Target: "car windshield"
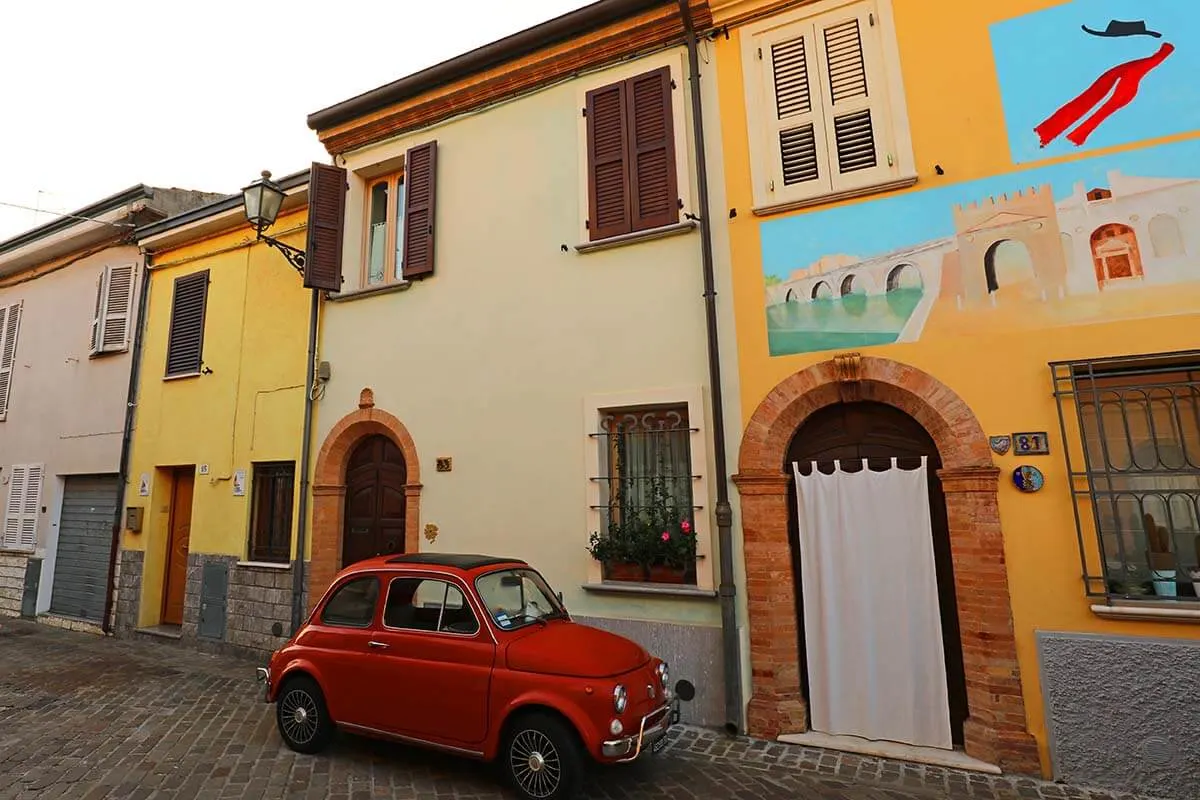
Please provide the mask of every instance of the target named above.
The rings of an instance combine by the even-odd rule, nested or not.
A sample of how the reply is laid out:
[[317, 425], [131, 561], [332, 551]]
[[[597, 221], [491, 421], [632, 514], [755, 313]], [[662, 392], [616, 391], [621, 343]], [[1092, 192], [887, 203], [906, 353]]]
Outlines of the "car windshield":
[[505, 569], [480, 576], [475, 582], [479, 595], [495, 623], [503, 629], [515, 629], [532, 623], [566, 616], [565, 610], [543, 578], [536, 572], [530, 569]]

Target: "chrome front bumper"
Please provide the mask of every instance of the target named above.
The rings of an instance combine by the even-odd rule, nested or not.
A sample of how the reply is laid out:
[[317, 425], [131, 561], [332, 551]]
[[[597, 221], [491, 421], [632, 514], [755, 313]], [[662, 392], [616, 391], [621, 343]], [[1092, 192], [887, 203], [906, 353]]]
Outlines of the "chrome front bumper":
[[264, 684], [261, 701], [265, 703], [269, 702], [270, 686], [270, 672], [269, 668], [259, 666], [256, 670], [256, 681]]
[[666, 702], [641, 718], [637, 733], [627, 736], [602, 742], [601, 752], [605, 758], [623, 762], [636, 760], [647, 748], [657, 750], [655, 745], [664, 740], [672, 724], [678, 720], [678, 699], [669, 695]]

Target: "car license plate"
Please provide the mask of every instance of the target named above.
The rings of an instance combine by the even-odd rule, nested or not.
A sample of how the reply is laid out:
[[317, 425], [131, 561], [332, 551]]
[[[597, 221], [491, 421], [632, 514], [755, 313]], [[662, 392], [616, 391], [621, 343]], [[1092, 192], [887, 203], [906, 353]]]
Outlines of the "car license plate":
[[652, 743], [651, 748], [652, 753], [657, 754], [666, 746], [668, 739], [666, 734]]

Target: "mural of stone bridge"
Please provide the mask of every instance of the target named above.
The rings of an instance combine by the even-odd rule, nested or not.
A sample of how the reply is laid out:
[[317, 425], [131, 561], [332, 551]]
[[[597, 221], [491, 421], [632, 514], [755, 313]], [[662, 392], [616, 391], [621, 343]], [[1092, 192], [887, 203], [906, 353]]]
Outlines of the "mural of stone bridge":
[[947, 238], [904, 250], [894, 251], [880, 256], [826, 271], [817, 271], [817, 267], [795, 273], [791, 279], [768, 288], [767, 306], [787, 302], [810, 302], [823, 299], [834, 299], [852, 294], [881, 295], [904, 288], [922, 289], [926, 294], [937, 296], [940, 287], [943, 261], [947, 253], [955, 248], [955, 239]]

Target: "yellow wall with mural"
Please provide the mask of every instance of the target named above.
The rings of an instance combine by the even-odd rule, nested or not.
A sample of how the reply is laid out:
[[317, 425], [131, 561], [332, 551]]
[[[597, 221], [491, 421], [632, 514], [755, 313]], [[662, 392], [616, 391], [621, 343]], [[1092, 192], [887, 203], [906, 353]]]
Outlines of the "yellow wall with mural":
[[[1101, 47], [1114, 47], [1113, 62], [1152, 55], [1170, 38], [1099, 38], [1080, 30], [1079, 20], [1102, 28], [1111, 8], [1095, 21], [1081, 4], [1018, 0], [993, 3], [879, 2], [865, 28], [870, 36], [892, 16], [911, 140], [915, 185], [759, 215], [750, 210], [763, 204], [750, 141], [760, 128], [746, 120], [771, 104], [771, 97], [754, 98], [756, 59], [744, 39], [772, 15], [830, 9], [837, 5], [715, 1], [716, 24], [733, 23], [715, 38], [728, 205], [738, 212], [728, 223], [732, 253], [743, 422], [748, 422], [765, 396], [785, 378], [812, 364], [852, 351], [891, 359], [923, 369], [955, 391], [975, 413], [988, 436], [1024, 431], [1049, 431], [1050, 456], [996, 455], [1001, 474], [999, 498], [1028, 724], [1048, 759], [1035, 631], [1069, 631], [1196, 639], [1196, 625], [1102, 619], [1092, 611], [1082, 583], [1074, 511], [1048, 362], [1200, 348], [1200, 272], [1195, 261], [1199, 219], [1187, 225], [1197, 194], [1197, 125], [1154, 115], [1161, 96], [1188, 63], [1175, 53], [1143, 83], [1143, 118], [1134, 104], [1100, 125], [1083, 148], [1058, 139], [1041, 149], [1020, 122], [1039, 107], [1050, 114], [1054, 86], [1027, 88], [1036, 98], [1022, 98], [1021, 78], [1044, 59], [1048, 83], [1059, 81], [1064, 103], [1083, 87], [1069, 65], [1058, 71], [1042, 37], [1053, 31], [1082, 64], [1097, 59]], [[801, 311], [833, 306], [804, 305], [848, 274], [847, 266], [881, 257], [862, 302], [870, 317], [892, 267], [882, 256], [900, 250], [924, 272], [925, 320], [915, 334], [907, 323], [893, 344], [805, 328]], [[1087, 237], [1108, 213], [1119, 214], [1140, 239], [1141, 276], [1121, 285], [1128, 264], [1078, 257]], [[1059, 251], [1042, 256], [1033, 237], [1024, 254], [971, 251], [1003, 212], [1003, 224], [1057, 224]], [[1172, 241], [1145, 237], [1143, 216], [1167, 214], [1182, 222], [1179, 250], [1192, 253], [1191, 264], [1170, 262]], [[1045, 489], [1033, 495], [1019, 492], [1008, 477], [1021, 462], [1035, 465], [1045, 473]], [[1014, 42], [1027, 33], [1025, 59], [1035, 64], [1017, 64]], [[1073, 191], [1108, 187], [1114, 197], [1079, 197]], [[1174, 90], [1198, 105], [1192, 84]], [[992, 293], [986, 285], [989, 269], [1002, 284]], [[1058, 211], [1039, 194], [1049, 183]], [[911, 250], [920, 246], [936, 248], [937, 258]], [[1097, 287], [1096, 269], [1106, 269], [1106, 285]], [[932, 291], [932, 276], [941, 276], [940, 291]], [[1015, 19], [1045, 9], [1048, 16]], [[915, 228], [908, 242], [899, 227]], [[961, 222], [952, 212], [962, 202]], [[767, 305], [776, 307], [769, 326]], [[1051, 216], [1037, 217], [1037, 204]]]
[[[257, 241], [241, 220], [233, 231], [156, 252], [153, 257], [126, 505], [145, 508], [142, 531], [123, 533], [122, 548], [145, 551], [139, 626], [159, 622], [172, 494], [171, 467], [207, 465], [208, 475], [196, 473], [189, 552], [247, 558], [253, 462], [294, 461], [299, 472], [310, 292], [302, 287], [301, 278], [280, 253]], [[203, 339], [203, 375], [164, 380], [174, 280], [202, 270], [210, 270]], [[268, 233], [295, 247], [304, 248], [306, 208], [281, 216]], [[236, 470], [246, 470], [245, 495], [234, 495], [233, 480]], [[150, 476], [150, 496], [140, 496], [141, 476]], [[299, 488], [297, 484], [293, 503], [293, 557]]]

